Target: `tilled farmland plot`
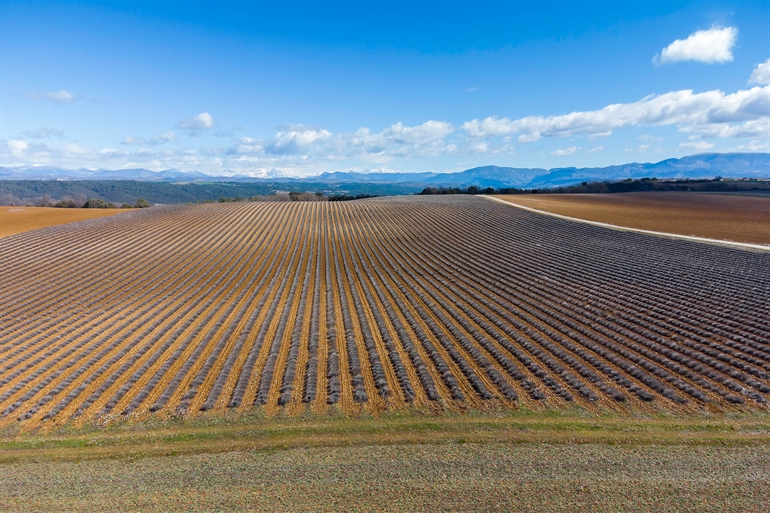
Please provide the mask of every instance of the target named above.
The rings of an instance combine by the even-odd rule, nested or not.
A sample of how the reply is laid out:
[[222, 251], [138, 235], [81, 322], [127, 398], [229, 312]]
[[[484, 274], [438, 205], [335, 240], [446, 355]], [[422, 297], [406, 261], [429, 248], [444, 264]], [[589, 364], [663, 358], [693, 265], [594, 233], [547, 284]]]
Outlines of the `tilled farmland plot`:
[[482, 199], [467, 197], [387, 198], [342, 203], [234, 203], [165, 207], [23, 233], [0, 240], [0, 424], [104, 421], [124, 414], [137, 416], [262, 407], [267, 415], [310, 411], [378, 412], [413, 405], [438, 411], [451, 410], [579, 405], [589, 409], [682, 411], [765, 408], [770, 394], [770, 255], [616, 231], [535, 214]]

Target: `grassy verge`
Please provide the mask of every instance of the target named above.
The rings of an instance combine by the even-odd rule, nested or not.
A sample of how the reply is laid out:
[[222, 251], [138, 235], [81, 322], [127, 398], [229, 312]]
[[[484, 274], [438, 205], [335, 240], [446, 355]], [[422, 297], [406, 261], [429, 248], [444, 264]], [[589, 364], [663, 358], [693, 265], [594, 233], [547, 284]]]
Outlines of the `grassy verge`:
[[312, 416], [266, 419], [257, 413], [214, 415], [191, 419], [172, 419], [116, 422], [106, 427], [75, 428], [67, 426], [45, 433], [22, 433], [10, 428], [0, 435], [0, 463], [64, 460], [72, 461], [111, 458], [141, 458], [154, 456], [229, 452], [234, 451], [270, 451], [298, 448], [389, 445], [488, 443], [611, 444], [652, 445], [728, 445], [735, 446], [766, 445], [770, 444], [770, 413], [742, 413], [678, 416], [671, 415], [635, 416], [608, 414], [595, 415], [582, 410], [560, 411], [520, 411], [513, 412], [477, 413], [437, 416], [417, 411], [387, 414], [377, 417]]

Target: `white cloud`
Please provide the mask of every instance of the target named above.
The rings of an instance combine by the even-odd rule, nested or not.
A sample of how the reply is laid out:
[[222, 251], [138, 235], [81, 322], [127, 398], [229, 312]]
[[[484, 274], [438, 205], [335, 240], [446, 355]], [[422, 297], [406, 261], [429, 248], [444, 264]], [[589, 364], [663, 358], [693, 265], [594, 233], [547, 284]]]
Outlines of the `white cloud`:
[[127, 136], [122, 140], [120, 144], [125, 145], [143, 145], [147, 142], [144, 139], [131, 136]]
[[692, 150], [700, 152], [705, 151], [714, 147], [714, 144], [705, 141], [695, 140], [684, 142], [680, 143], [679, 150]]
[[551, 152], [551, 155], [556, 156], [567, 156], [572, 155], [578, 152], [581, 148], [576, 146], [572, 146], [565, 149], [559, 149], [555, 151]]
[[634, 148], [629, 148], [625, 149], [625, 152], [630, 153], [637, 153], [639, 154], [648, 152], [650, 148], [650, 144], [644, 144]]
[[114, 157], [124, 157], [129, 155], [129, 152], [125, 150], [121, 150], [109, 148], [105, 148], [99, 151], [100, 155], [111, 158]]
[[214, 120], [212, 116], [208, 112], [204, 112], [192, 118], [187, 120], [181, 121], [176, 126], [183, 129], [194, 130], [208, 129], [214, 127]]
[[604, 150], [605, 148], [605, 147], [601, 145], [596, 147], [595, 147], [586, 151], [585, 153], [588, 154], [596, 153]]
[[602, 138], [608, 137], [612, 134], [612, 130], [608, 130], [608, 131], [589, 135], [589, 140], [594, 140]]
[[74, 144], [67, 144], [63, 149], [63, 153], [65, 157], [70, 158], [79, 158], [91, 156], [95, 153], [92, 149], [82, 146]]
[[11, 155], [18, 158], [24, 156], [29, 148], [29, 144], [25, 141], [19, 140], [10, 140], [5, 143]]
[[744, 138], [763, 137], [770, 140], [770, 115], [741, 123], [733, 124], [708, 124], [682, 127], [679, 131], [687, 133], [697, 133], [701, 134], [705, 137], [722, 138]]
[[725, 151], [734, 151], [757, 152], [770, 152], [770, 139], [758, 140], [760, 139], [753, 139], [749, 143], [737, 146], [732, 148], [729, 148]]
[[73, 93], [67, 91], [61, 90], [63, 91], [51, 92], [46, 92], [42, 94], [42, 97], [49, 100], [60, 103], [70, 103], [74, 101], [75, 97]]
[[154, 145], [163, 144], [167, 142], [175, 141], [176, 137], [173, 131], [169, 132], [158, 136], [157, 135], [150, 138], [148, 142], [150, 145]]
[[52, 101], [58, 103], [72, 103], [75, 99], [75, 95], [72, 93], [67, 91], [61, 90], [62, 91], [57, 91], [38, 93], [35, 92], [25, 93], [26, 97], [33, 100], [44, 99]]
[[494, 117], [488, 117], [482, 120], [475, 119], [467, 122], [460, 126], [460, 129], [464, 130], [472, 137], [491, 137], [516, 133], [521, 131], [519, 126], [508, 118], [503, 118], [499, 119]]
[[406, 127], [400, 122], [383, 131], [383, 135], [394, 142], [404, 144], [424, 144], [441, 139], [452, 133], [454, 129], [450, 123], [432, 120], [413, 127]]
[[138, 145], [140, 146], [148, 144], [151, 145], [157, 145], [176, 140], [176, 137], [173, 131], [160, 135], [154, 135], [148, 141], [142, 138], [130, 136], [124, 138], [121, 142], [122, 145]]
[[296, 153], [301, 150], [307, 148], [317, 141], [322, 141], [330, 138], [332, 134], [328, 130], [309, 127], [300, 124], [298, 125], [289, 125], [283, 130], [277, 133], [272, 143], [266, 147], [267, 151], [277, 154]]
[[354, 132], [333, 134], [326, 129], [301, 125], [289, 125], [284, 127], [271, 139], [261, 139], [249, 137], [243, 137], [226, 151], [229, 155], [274, 156], [284, 156], [300, 155], [309, 161], [314, 159], [337, 160], [360, 158], [370, 162], [384, 162], [394, 158], [411, 158], [433, 156], [457, 152], [457, 145], [447, 144], [445, 138], [456, 130], [447, 122], [431, 120], [416, 126], [406, 126], [401, 122], [394, 124], [378, 133], [374, 133], [368, 128], [362, 127]]
[[55, 129], [42, 128], [35, 131], [25, 131], [21, 133], [21, 136], [28, 138], [41, 139], [45, 139], [53, 137], [60, 138], [63, 136], [63, 132], [61, 130]]
[[750, 84], [754, 83], [756, 84], [765, 85], [770, 84], [770, 58], [764, 62], [759, 64], [753, 71], [748, 82]]
[[487, 153], [489, 150], [489, 145], [485, 142], [478, 142], [471, 144], [470, 151], [473, 153]]
[[637, 139], [642, 141], [649, 142], [658, 142], [663, 141], [663, 138], [661, 137], [654, 136], [650, 134], [642, 134], [638, 136], [637, 135]]
[[580, 135], [604, 134], [609, 131], [627, 127], [677, 125], [694, 129], [701, 125], [720, 124], [743, 122], [764, 117], [770, 109], [770, 87], [764, 86], [727, 94], [717, 90], [694, 94], [692, 90], [675, 91], [659, 95], [651, 95], [633, 103], [609, 105], [599, 110], [578, 112], [554, 116], [533, 116], [517, 119], [487, 117], [482, 120], [474, 119], [463, 124], [460, 128], [466, 131], [469, 136], [479, 138], [520, 133], [519, 142], [533, 142], [545, 137], [560, 137]]
[[234, 154], [239, 154], [243, 155], [248, 154], [258, 154], [264, 152], [264, 143], [260, 140], [248, 137], [242, 137], [239, 141], [228, 150], [229, 153]]
[[737, 39], [738, 31], [735, 27], [720, 28], [715, 26], [710, 29], [694, 32], [687, 38], [683, 40], [678, 39], [671, 43], [652, 59], [655, 65], [685, 61], [695, 61], [710, 64], [729, 62], [733, 61], [732, 49]]

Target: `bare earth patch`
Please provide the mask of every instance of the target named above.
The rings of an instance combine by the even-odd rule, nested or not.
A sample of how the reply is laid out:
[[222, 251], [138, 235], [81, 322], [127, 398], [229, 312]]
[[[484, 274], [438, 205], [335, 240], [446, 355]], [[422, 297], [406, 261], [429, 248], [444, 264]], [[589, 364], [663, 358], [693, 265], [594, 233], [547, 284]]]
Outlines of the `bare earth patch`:
[[24, 232], [46, 227], [119, 214], [133, 210], [134, 209], [96, 209], [35, 207], [7, 206], [0, 208], [0, 238]]
[[531, 195], [502, 195], [494, 196], [508, 202], [557, 214], [632, 228], [747, 243], [770, 244], [770, 198], [746, 196], [694, 193], [664, 192], [643, 192], [638, 193], [604, 194], [553, 194]]

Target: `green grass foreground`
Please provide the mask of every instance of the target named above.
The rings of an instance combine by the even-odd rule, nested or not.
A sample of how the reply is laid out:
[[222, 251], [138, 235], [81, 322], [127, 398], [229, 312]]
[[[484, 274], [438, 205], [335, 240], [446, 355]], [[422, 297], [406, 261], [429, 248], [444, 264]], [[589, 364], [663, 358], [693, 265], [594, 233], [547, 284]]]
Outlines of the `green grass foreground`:
[[770, 415], [764, 412], [690, 416], [644, 416], [598, 415], [578, 411], [529, 411], [435, 415], [413, 411], [376, 417], [337, 417], [263, 418], [257, 413], [181, 419], [115, 422], [105, 427], [65, 427], [46, 433], [3, 432], [0, 441], [0, 511], [404, 511], [715, 512], [767, 511], [770, 503]]
[[382, 445], [473, 443], [625, 444], [692, 445], [770, 445], [770, 414], [733, 412], [713, 415], [706, 414], [681, 416], [666, 414], [639, 416], [612, 414], [594, 414], [576, 408], [568, 410], [531, 411], [527, 410], [435, 415], [418, 411], [385, 414], [377, 417], [315, 416], [265, 418], [258, 413], [213, 415], [190, 419], [156, 419], [115, 421], [104, 427], [63, 427], [47, 432], [19, 432], [12, 428], [0, 434], [0, 463], [55, 460], [82, 460], [104, 458], [136, 458], [171, 455], [241, 451], [270, 451], [295, 448]]

